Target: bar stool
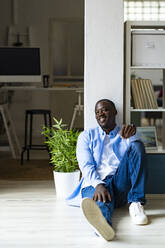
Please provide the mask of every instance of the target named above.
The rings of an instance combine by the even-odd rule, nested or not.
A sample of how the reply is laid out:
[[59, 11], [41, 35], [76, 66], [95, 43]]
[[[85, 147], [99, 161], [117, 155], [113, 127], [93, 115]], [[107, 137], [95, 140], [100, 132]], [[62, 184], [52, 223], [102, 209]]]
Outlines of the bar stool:
[[[24, 145], [23, 149], [21, 153], [21, 164], [23, 164], [23, 160], [24, 152], [27, 151], [27, 160], [30, 160], [30, 156], [29, 151], [32, 150], [48, 150], [49, 153], [48, 147], [44, 144], [45, 145], [39, 144], [32, 144], [32, 138], [33, 120], [33, 116], [38, 115], [43, 115], [44, 119], [44, 124], [45, 126], [50, 128], [52, 126], [51, 119], [51, 112], [50, 110], [40, 109], [29, 109], [31, 110], [26, 110], [25, 115], [25, 128], [24, 141]], [[30, 118], [30, 123], [29, 120], [29, 116]]]

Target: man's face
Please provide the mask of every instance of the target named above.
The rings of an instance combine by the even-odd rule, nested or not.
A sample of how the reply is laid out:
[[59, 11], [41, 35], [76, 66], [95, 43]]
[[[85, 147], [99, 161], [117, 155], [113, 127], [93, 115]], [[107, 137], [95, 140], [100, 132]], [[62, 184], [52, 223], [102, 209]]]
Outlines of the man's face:
[[115, 121], [115, 117], [117, 113], [116, 109], [111, 103], [104, 101], [100, 101], [102, 102], [97, 103], [95, 107], [95, 113], [96, 119], [99, 125], [104, 129], [109, 129], [114, 128]]

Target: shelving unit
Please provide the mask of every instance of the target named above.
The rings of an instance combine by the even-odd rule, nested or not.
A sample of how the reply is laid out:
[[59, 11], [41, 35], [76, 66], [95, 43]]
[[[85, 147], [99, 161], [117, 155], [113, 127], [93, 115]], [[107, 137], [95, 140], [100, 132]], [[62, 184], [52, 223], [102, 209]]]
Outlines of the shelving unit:
[[[162, 116], [161, 139], [161, 144], [158, 149], [153, 151], [151, 149], [148, 153], [165, 153], [165, 56], [163, 57], [164, 62], [154, 64], [153, 61], [149, 61], [149, 63], [140, 64], [140, 63], [135, 64], [135, 61], [133, 61], [133, 32], [143, 32], [147, 34], [160, 34], [165, 36], [165, 21], [129, 21], [125, 23], [125, 81], [125, 85], [124, 90], [125, 88], [124, 109], [124, 119], [125, 123], [133, 123], [133, 118], [132, 116], [136, 114], [138, 119], [141, 118], [141, 113], [156, 112], [161, 112]], [[157, 109], [137, 109], [132, 106], [131, 95], [131, 74], [136, 71], [139, 72], [139, 70], [162, 70], [163, 78], [163, 83], [162, 87], [163, 89], [162, 106]], [[144, 51], [146, 47], [146, 57], [148, 55], [148, 51], [150, 52], [151, 50], [147, 50], [147, 48], [155, 49], [154, 44], [152, 40], [147, 41], [145, 45], [147, 46], [143, 48], [142, 54], [144, 59]], [[164, 51], [161, 52], [164, 53]]]

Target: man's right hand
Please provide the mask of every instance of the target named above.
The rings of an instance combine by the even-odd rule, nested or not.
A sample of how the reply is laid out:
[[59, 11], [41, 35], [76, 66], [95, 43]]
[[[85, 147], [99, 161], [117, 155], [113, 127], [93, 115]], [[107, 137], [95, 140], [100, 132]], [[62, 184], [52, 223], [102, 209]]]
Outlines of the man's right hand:
[[98, 184], [96, 187], [96, 188], [93, 198], [94, 201], [99, 201], [104, 202], [111, 201], [111, 197], [109, 191], [105, 188], [104, 184]]

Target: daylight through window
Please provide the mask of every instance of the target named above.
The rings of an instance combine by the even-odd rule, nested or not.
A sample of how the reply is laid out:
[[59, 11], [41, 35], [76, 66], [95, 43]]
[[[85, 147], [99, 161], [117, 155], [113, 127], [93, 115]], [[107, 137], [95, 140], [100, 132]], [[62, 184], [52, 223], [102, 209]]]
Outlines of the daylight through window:
[[151, 1], [139, 0], [135, 1], [131, 0], [124, 0], [124, 20], [135, 20], [142, 21], [140, 20], [149, 21], [158, 21], [165, 20], [165, 0], [161, 1], [155, 1], [149, 0]]

